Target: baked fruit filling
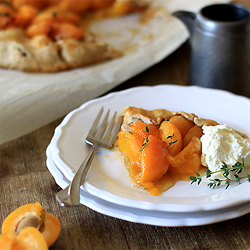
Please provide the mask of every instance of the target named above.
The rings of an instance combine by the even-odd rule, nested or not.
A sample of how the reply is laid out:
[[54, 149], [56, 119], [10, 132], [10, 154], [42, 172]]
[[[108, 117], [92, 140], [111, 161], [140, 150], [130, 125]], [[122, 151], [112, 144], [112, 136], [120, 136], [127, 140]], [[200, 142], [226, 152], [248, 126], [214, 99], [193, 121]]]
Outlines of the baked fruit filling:
[[201, 164], [202, 144], [200, 140], [203, 133], [202, 128], [203, 125], [218, 125], [215, 121], [203, 119], [199, 118], [193, 114], [189, 114], [182, 112], [172, 112], [162, 109], [149, 111], [133, 107], [129, 107], [122, 111], [124, 118], [123, 124], [121, 130], [118, 135], [117, 145], [124, 158], [125, 163], [128, 167], [130, 177], [135, 181], [136, 185], [146, 189], [153, 195], [158, 195], [175, 185], [176, 182], [182, 180], [188, 180], [189, 176], [195, 174], [195, 172], [201, 172], [204, 168]]
[[3, 30], [13, 28], [21, 28], [25, 30], [28, 37], [33, 37], [39, 35], [45, 35], [55, 40], [62, 39], [71, 38], [79, 40], [83, 39], [85, 34], [82, 25], [81, 20], [83, 15], [89, 15], [94, 13], [94, 17], [97, 18], [120, 16], [142, 9], [135, 1], [117, 0], [119, 1], [111, 0], [0, 0], [0, 30]]
[[78, 68], [121, 57], [124, 53], [102, 39], [90, 29], [91, 24], [97, 20], [101, 20], [108, 17], [114, 17], [123, 16], [133, 12], [145, 11], [146, 5], [143, 0], [0, 0], [0, 68], [16, 69], [28, 72], [56, 72]]

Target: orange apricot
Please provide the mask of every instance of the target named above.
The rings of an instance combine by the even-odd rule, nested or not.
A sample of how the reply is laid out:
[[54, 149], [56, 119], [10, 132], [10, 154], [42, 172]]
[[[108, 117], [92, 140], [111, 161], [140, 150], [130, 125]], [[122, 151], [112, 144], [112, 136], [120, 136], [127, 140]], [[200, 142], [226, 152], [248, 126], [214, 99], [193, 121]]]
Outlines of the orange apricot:
[[0, 2], [0, 29], [5, 29], [10, 27], [14, 24], [15, 18], [15, 12], [9, 5], [1, 4]]
[[138, 135], [123, 131], [122, 131], [118, 133], [117, 147], [118, 145], [119, 151], [123, 154], [125, 154], [129, 161], [130, 175], [137, 180], [141, 171], [140, 160], [140, 150], [144, 141], [144, 138], [139, 135]]
[[22, 5], [16, 14], [15, 17], [15, 25], [19, 27], [23, 28], [27, 27], [36, 16], [38, 11], [38, 9], [33, 6], [27, 5]]
[[46, 21], [41, 21], [37, 23], [32, 24], [27, 28], [26, 32], [27, 36], [32, 37], [39, 35], [46, 35], [46, 36], [51, 33], [53, 22], [52, 22], [48, 20], [44, 20]]
[[187, 119], [184, 116], [180, 115], [176, 115], [172, 117], [169, 119], [169, 123], [170, 122], [176, 126], [179, 130], [181, 132], [182, 138], [184, 138], [188, 131], [195, 125], [194, 122]]
[[35, 23], [43, 21], [62, 22], [68, 22], [76, 25], [80, 24], [80, 19], [79, 15], [71, 11], [62, 9], [58, 7], [52, 7], [44, 11], [39, 14], [33, 19], [33, 23]]
[[32, 227], [26, 227], [21, 231], [19, 235], [15, 236], [14, 236], [10, 234], [4, 234], [0, 235], [0, 250], [48, 250], [48, 247], [46, 242], [43, 236], [36, 228]]
[[1, 234], [0, 237], [0, 250], [11, 250], [13, 245], [13, 242], [15, 237], [13, 235], [9, 234]]
[[12, 4], [15, 8], [19, 8], [24, 5], [30, 5], [35, 7], [39, 9], [41, 9], [45, 7], [47, 3], [45, 0], [35, 0], [37, 1], [31, 0], [12, 0]]
[[92, 0], [91, 3], [91, 9], [95, 10], [105, 8], [112, 5], [115, 1], [116, 0]]
[[129, 125], [131, 129], [133, 134], [137, 134], [141, 135], [144, 139], [149, 135], [153, 135], [158, 138], [161, 138], [159, 130], [157, 126], [153, 124], [148, 124], [141, 122], [135, 122], [137, 123], [132, 123]]
[[[135, 11], [139, 10], [141, 9], [137, 6], [128, 1], [116, 1], [111, 5], [109, 6], [104, 8], [100, 8], [94, 12], [95, 15], [94, 15], [96, 19], [99, 19], [107, 17], [117, 17], [125, 15]], [[93, 14], [93, 12], [91, 13]]]
[[14, 245], [13, 250], [44, 250], [48, 249], [48, 246], [46, 241], [42, 234], [36, 228], [32, 227], [25, 227], [16, 238], [16, 242]]
[[196, 125], [194, 126], [190, 129], [186, 135], [183, 140], [183, 147], [186, 147], [192, 139], [194, 137], [196, 137], [200, 139], [203, 134], [203, 132], [202, 128]]
[[84, 37], [84, 33], [82, 29], [70, 23], [63, 22], [61, 23], [55, 23], [53, 24], [51, 32], [48, 35], [52, 38], [56, 40], [60, 39], [64, 39], [71, 38], [79, 40], [83, 38]]
[[147, 140], [146, 145], [142, 151], [141, 149], [141, 184], [143, 185], [148, 182], [152, 182], [161, 178], [167, 171], [169, 166], [169, 161], [168, 163], [167, 157], [169, 154], [166, 143], [159, 139], [151, 135], [148, 136], [148, 142]]
[[72, 11], [78, 13], [83, 13], [89, 9], [91, 5], [91, 1], [89, 0], [80, 0], [82, 1], [76, 0], [62, 0], [57, 4], [64, 9]]
[[27, 204], [20, 207], [7, 216], [2, 225], [2, 234], [11, 234], [17, 236], [21, 235], [21, 234], [26, 228], [33, 227], [42, 235], [46, 242], [48, 247], [52, 245], [57, 239], [60, 232], [61, 226], [60, 221], [54, 216], [45, 211], [42, 207], [40, 203], [36, 202], [37, 203]]
[[194, 175], [194, 172], [198, 172], [200, 170], [201, 166], [201, 151], [202, 147], [201, 142], [197, 137], [193, 137], [191, 141], [180, 153], [175, 156], [170, 155], [167, 157], [169, 162], [171, 166], [171, 171], [177, 173], [181, 176], [182, 175]]
[[162, 122], [159, 129], [161, 134], [161, 139], [167, 143], [167, 147], [170, 154], [173, 155], [173, 156], [178, 154], [182, 149], [182, 137], [180, 132], [176, 125], [168, 121], [164, 121], [163, 124]]
[[127, 1], [115, 1], [111, 8], [110, 8], [109, 12], [109, 16], [120, 16], [125, 15], [129, 13], [133, 12], [135, 5], [134, 6], [131, 2]]

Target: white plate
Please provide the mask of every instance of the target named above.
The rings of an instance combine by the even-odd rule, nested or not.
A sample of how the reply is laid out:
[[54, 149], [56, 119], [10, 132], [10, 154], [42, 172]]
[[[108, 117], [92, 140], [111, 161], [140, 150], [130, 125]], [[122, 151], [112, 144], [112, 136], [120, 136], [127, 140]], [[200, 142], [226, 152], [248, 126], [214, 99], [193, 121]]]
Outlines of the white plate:
[[[218, 210], [190, 213], [182, 213], [166, 212], [156, 211], [142, 210], [118, 205], [101, 199], [86, 192], [81, 189], [80, 196], [80, 203], [98, 212], [109, 216], [128, 221], [133, 222], [159, 226], [167, 226], [171, 227], [184, 226], [192, 226], [205, 225], [223, 221], [239, 217], [244, 215], [250, 212], [250, 208], [249, 203], [247, 203], [229, 208]], [[70, 183], [56, 166], [53, 161], [53, 156], [49, 145], [47, 149], [47, 166], [49, 170], [54, 177], [56, 182], [61, 188], [65, 188]]]
[[[51, 142], [51, 146], [54, 162], [68, 180], [72, 180], [75, 173], [89, 149], [84, 140], [96, 115], [101, 107], [111, 108], [112, 113], [114, 110], [119, 111], [129, 105], [149, 109], [164, 108], [170, 110], [180, 110], [194, 113], [200, 117], [213, 119], [222, 124], [226, 123], [238, 130], [250, 136], [250, 118], [248, 115], [250, 108], [250, 99], [243, 97], [234, 95], [224, 91], [194, 87], [189, 87], [169, 85], [161, 85], [153, 87], [140, 87], [127, 90], [121, 92], [113, 93], [98, 99], [90, 101], [68, 114], [63, 121], [56, 129]], [[120, 205], [141, 209], [174, 212], [185, 212], [211, 210], [220, 209], [244, 203], [250, 201], [250, 183], [246, 182], [240, 185], [233, 185], [227, 190], [223, 187], [213, 189], [207, 188], [205, 179], [198, 187], [197, 184], [190, 185], [190, 182], [180, 181], [172, 188], [157, 197], [149, 195], [147, 191], [134, 188], [133, 184], [130, 180], [126, 169], [119, 154], [115, 151], [110, 151], [100, 150], [95, 158], [88, 174], [84, 188], [88, 193], [105, 200]]]

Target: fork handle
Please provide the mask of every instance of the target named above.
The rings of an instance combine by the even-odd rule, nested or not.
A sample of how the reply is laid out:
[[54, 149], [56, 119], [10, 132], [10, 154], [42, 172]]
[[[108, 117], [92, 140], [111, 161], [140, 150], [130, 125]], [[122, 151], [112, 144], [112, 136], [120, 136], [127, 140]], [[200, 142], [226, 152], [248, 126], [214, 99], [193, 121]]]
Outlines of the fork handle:
[[82, 163], [76, 173], [69, 187], [69, 193], [72, 204], [79, 204], [80, 202], [80, 187], [83, 183], [84, 182], [89, 169], [99, 147], [93, 146], [92, 146], [83, 162]]

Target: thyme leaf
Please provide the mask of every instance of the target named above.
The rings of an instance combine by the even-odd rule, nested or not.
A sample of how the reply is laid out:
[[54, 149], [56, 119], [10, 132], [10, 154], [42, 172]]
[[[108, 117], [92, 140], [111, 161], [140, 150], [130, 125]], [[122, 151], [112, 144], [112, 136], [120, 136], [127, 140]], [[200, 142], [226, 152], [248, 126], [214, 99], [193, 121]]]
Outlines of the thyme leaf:
[[146, 137], [145, 141], [142, 145], [142, 147], [139, 151], [139, 152], [145, 149], [147, 144], [148, 144], [148, 140], [149, 142], [148, 137]]
[[[147, 136], [144, 143], [143, 142], [142, 147], [139, 151], [139, 152], [145, 149], [146, 145], [147, 145], [149, 140], [148, 137], [148, 136]], [[145, 132], [149, 135], [149, 129], [146, 125]]]
[[171, 140], [167, 148], [171, 146], [173, 144], [177, 142], [177, 140], [173, 141], [174, 133], [171, 135], [166, 137], [166, 139], [171, 139]]

